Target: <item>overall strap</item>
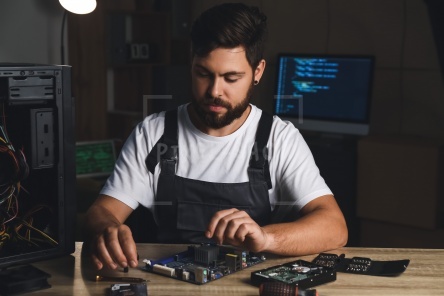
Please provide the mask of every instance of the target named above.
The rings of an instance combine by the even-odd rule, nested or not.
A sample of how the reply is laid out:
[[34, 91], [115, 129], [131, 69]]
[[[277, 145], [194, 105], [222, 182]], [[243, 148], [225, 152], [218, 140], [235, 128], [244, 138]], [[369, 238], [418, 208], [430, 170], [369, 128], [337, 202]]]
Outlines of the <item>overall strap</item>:
[[260, 170], [268, 185], [268, 189], [272, 189], [271, 175], [270, 177], [268, 158], [268, 151], [267, 144], [271, 130], [273, 122], [273, 116], [263, 111], [261, 116], [256, 134], [256, 140], [252, 150], [252, 154], [251, 154], [249, 170]]
[[145, 161], [147, 167], [150, 172], [154, 175], [155, 168], [161, 159], [173, 164], [174, 166], [176, 163], [178, 150], [178, 121], [177, 114], [178, 110], [176, 107], [175, 109], [166, 111], [165, 114], [164, 133], [161, 137], [153, 147], [149, 153]]

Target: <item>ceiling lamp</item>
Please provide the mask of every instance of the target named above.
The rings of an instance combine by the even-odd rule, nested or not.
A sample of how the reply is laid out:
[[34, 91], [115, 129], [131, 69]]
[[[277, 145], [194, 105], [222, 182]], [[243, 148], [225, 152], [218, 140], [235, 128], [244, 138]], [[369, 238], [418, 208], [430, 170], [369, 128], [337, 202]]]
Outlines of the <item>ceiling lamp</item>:
[[87, 14], [91, 12], [96, 8], [97, 4], [96, 0], [59, 0], [60, 4], [64, 7], [63, 8], [70, 12], [77, 14]]

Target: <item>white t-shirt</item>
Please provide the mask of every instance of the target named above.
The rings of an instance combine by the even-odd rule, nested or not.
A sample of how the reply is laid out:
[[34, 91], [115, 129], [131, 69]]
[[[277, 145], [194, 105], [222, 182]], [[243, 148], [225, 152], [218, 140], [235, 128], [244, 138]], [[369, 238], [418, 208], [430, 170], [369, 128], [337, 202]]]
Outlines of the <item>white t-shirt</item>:
[[[247, 170], [258, 125], [262, 111], [253, 105], [247, 119], [239, 129], [228, 136], [216, 137], [208, 135], [200, 131], [192, 124], [187, 111], [187, 105], [179, 106], [178, 118], [179, 125], [178, 134], [178, 160], [176, 168], [176, 175], [186, 178], [217, 183], [233, 183], [248, 182]], [[269, 169], [273, 187], [268, 192], [272, 211], [277, 204], [291, 205], [297, 212], [309, 202], [318, 197], [332, 193], [321, 176], [310, 151], [301, 134], [292, 124], [274, 116], [271, 132], [268, 140], [269, 160]], [[154, 209], [153, 204], [157, 190], [157, 183], [160, 171], [160, 165], [156, 166], [154, 175], [149, 172], [145, 162], [148, 154], [164, 132], [164, 111], [147, 117], [135, 128], [125, 144], [116, 163], [114, 172], [107, 181], [100, 193], [116, 198], [134, 209], [140, 204], [150, 209]], [[286, 213], [275, 213], [273, 220], [279, 220], [280, 216]]]

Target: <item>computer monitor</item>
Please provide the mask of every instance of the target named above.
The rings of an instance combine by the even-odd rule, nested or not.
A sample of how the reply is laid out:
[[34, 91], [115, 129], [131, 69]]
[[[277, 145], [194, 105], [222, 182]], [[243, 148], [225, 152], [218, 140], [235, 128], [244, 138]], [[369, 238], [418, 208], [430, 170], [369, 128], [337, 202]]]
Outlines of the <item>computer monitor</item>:
[[113, 140], [101, 140], [103, 141], [98, 141], [76, 142], [76, 174], [77, 178], [85, 178], [106, 177], [110, 175], [113, 171], [116, 159], [115, 144]]
[[371, 95], [374, 61], [374, 56], [369, 56], [306, 54], [278, 54], [276, 92], [274, 103], [274, 113], [283, 119], [291, 121], [296, 127], [302, 130], [306, 130], [329, 133], [361, 135], [365, 135], [369, 133]]

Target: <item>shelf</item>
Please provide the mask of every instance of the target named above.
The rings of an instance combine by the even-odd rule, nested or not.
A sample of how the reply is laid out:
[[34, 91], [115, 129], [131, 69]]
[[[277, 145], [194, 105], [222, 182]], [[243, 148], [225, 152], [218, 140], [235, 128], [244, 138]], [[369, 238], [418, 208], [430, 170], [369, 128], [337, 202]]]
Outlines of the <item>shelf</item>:
[[108, 68], [115, 69], [129, 69], [150, 67], [159, 66], [166, 66], [170, 64], [166, 63], [158, 63], [152, 62], [154, 63], [129, 63], [121, 64], [109, 65]]
[[[144, 103], [143, 98], [147, 95], [165, 95], [167, 74], [172, 61], [183, 64], [187, 62], [188, 55], [184, 48], [188, 48], [188, 44], [182, 40], [173, 39], [172, 21], [173, 9], [165, 2], [160, 3], [154, 0], [100, 0], [94, 13], [86, 15], [68, 15], [69, 60], [73, 68], [73, 92], [76, 97], [76, 109], [77, 139], [84, 141], [108, 138], [118, 138], [124, 140], [128, 137], [133, 127], [142, 119], [144, 114], [150, 114], [163, 107], [164, 102], [151, 100]], [[181, 12], [190, 4], [180, 3]], [[172, 56], [174, 46], [174, 59]]]
[[110, 13], [106, 15], [107, 47], [106, 45], [107, 57], [107, 62], [110, 66], [114, 66], [132, 64], [166, 64], [170, 63], [170, 16], [166, 13], [132, 13], [122, 12], [120, 13]]
[[128, 111], [124, 110], [117, 110], [116, 109], [108, 111], [108, 114], [115, 115], [127, 116], [132, 117], [138, 117], [142, 118], [143, 116], [143, 112]]
[[103, 5], [106, 12], [123, 11], [133, 12], [137, 11], [145, 11], [149, 12], [153, 10], [154, 8], [154, 4], [155, 0], [123, 0], [125, 1], [119, 0], [107, 0], [103, 1], [103, 0], [99, 3], [99, 5]]

